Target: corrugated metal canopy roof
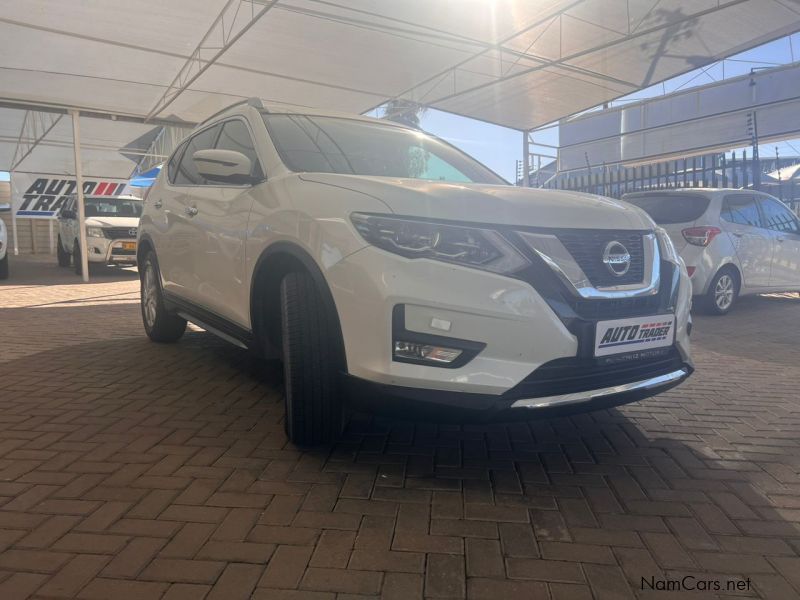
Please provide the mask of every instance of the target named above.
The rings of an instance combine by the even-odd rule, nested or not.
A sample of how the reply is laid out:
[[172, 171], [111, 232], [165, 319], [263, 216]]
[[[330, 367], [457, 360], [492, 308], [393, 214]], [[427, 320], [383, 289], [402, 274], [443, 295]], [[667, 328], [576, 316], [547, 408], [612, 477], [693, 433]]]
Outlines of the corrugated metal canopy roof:
[[[396, 97], [512, 128], [531, 129], [800, 29], [800, 0], [353, 0], [69, 0], [0, 0], [0, 102], [67, 107], [124, 115], [155, 123], [160, 119], [193, 123], [240, 99], [256, 95], [270, 101], [360, 113]], [[1, 142], [20, 135], [4, 112], [0, 114], [0, 169], [11, 167], [7, 156], [15, 154]], [[131, 140], [147, 132], [142, 126], [129, 132]]]

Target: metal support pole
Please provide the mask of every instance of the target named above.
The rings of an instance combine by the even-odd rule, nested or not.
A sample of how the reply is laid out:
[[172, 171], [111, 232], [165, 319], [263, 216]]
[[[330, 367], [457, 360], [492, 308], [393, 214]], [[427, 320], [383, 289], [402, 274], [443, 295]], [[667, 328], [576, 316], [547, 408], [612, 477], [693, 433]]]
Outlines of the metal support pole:
[[51, 255], [55, 253], [54, 230], [53, 223], [52, 219], [48, 220], [49, 228], [49, 247]]
[[81, 155], [80, 150], [80, 126], [79, 122], [80, 114], [78, 110], [69, 110], [72, 117], [74, 156], [76, 184], [78, 213], [79, 243], [80, 247], [82, 280], [85, 282], [89, 282], [88, 259], [88, 251], [86, 235], [84, 199]]
[[523, 156], [522, 179], [522, 187], [529, 187], [530, 185], [529, 177], [530, 171], [530, 158], [529, 135], [529, 131], [525, 130], [523, 133]]
[[12, 212], [12, 230], [14, 241], [14, 254], [15, 256], [19, 255], [18, 235], [17, 226], [17, 221], [15, 212]]

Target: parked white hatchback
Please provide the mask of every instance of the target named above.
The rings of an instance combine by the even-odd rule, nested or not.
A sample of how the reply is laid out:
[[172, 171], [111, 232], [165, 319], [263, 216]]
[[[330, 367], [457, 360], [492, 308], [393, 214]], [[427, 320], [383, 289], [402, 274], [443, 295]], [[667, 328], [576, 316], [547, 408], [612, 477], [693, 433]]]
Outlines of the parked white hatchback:
[[[87, 238], [87, 255], [89, 264], [128, 266], [136, 264], [136, 242], [139, 220], [142, 213], [143, 203], [141, 199], [133, 196], [85, 196], [84, 201], [86, 234]], [[59, 266], [68, 267], [72, 263], [77, 274], [81, 274], [81, 265], [77, 205], [77, 196], [73, 195], [66, 199], [58, 215], [57, 257]]]
[[530, 417], [606, 407], [650, 396], [682, 382], [692, 371], [689, 346], [691, 284], [668, 236], [639, 208], [599, 196], [512, 187], [487, 168], [438, 138], [391, 122], [293, 107], [265, 106], [256, 100], [233, 106], [200, 125], [174, 152], [148, 195], [138, 235], [143, 323], [149, 338], [163, 343], [179, 339], [189, 320], [239, 346], [282, 355], [285, 378], [286, 430], [295, 443], [317, 443], [333, 438], [342, 426], [342, 397], [374, 410], [393, 404], [405, 415], [505, 418], [511, 415]]
[[712, 314], [723, 315], [729, 312], [740, 295], [771, 292], [800, 291], [800, 225], [797, 218], [786, 205], [768, 194], [748, 190], [691, 188], [630, 193], [623, 196], [624, 200], [646, 211], [654, 221], [668, 232], [685, 263], [692, 282], [693, 294], [699, 297], [701, 306]]

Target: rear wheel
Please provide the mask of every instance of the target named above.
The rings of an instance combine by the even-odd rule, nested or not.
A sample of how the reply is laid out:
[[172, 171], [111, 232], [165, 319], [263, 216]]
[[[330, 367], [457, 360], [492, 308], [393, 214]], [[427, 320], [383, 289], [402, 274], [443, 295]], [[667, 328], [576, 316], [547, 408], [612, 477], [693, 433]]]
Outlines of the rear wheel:
[[733, 268], [725, 267], [718, 271], [710, 283], [708, 291], [704, 299], [704, 307], [706, 312], [713, 315], [721, 316], [729, 313], [738, 299], [740, 284], [737, 272]]
[[320, 291], [309, 274], [302, 272], [294, 272], [286, 275], [281, 284], [281, 325], [285, 389], [286, 429], [289, 439], [298, 445], [313, 445], [330, 442], [341, 432], [343, 415], [339, 385], [339, 370], [341, 362], [337, 325], [325, 307]]
[[6, 254], [0, 261], [0, 280], [8, 279], [9, 274], [9, 260], [7, 252]]
[[187, 324], [186, 320], [171, 312], [166, 309], [160, 284], [160, 277], [154, 253], [150, 250], [146, 255], [140, 270], [141, 310], [144, 328], [149, 338], [155, 342], [164, 343], [176, 342], [183, 334]]
[[58, 236], [57, 245], [57, 258], [59, 267], [69, 267], [71, 262], [71, 258], [70, 254], [63, 249], [63, 245], [60, 236]]

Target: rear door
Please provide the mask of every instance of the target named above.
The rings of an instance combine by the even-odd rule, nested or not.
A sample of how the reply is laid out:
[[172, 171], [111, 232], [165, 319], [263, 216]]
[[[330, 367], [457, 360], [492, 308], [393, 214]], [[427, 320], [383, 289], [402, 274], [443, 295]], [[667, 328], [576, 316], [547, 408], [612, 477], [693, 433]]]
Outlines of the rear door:
[[764, 226], [756, 197], [752, 193], [728, 194], [723, 200], [720, 218], [721, 227], [730, 238], [740, 263], [745, 286], [753, 288], [770, 286], [773, 245], [773, 236]]
[[800, 288], [800, 226], [796, 217], [783, 203], [771, 197], [759, 196], [765, 226], [770, 232], [773, 238], [774, 248], [771, 269], [770, 287], [784, 287], [788, 290]]

